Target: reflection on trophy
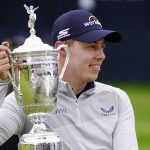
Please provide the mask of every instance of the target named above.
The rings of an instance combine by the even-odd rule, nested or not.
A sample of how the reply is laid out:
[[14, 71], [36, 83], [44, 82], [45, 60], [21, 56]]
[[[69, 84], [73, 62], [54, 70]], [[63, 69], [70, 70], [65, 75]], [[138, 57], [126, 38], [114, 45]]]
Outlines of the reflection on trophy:
[[[13, 50], [10, 56], [10, 59], [12, 63], [12, 77], [10, 76], [14, 88], [15, 94], [19, 107], [24, 111], [25, 115], [29, 116], [33, 123], [33, 128], [28, 134], [24, 134], [20, 139], [19, 146], [19, 150], [61, 150], [61, 142], [58, 133], [48, 131], [44, 123], [45, 117], [48, 113], [52, 113], [56, 108], [58, 85], [58, 80], [62, 78], [68, 62], [69, 60], [69, 56], [68, 47], [65, 45], [61, 45], [56, 49], [55, 49], [47, 44], [44, 44], [40, 38], [35, 35], [34, 24], [36, 20], [36, 14], [34, 13], [39, 7], [34, 8], [33, 6], [28, 7], [27, 5], [24, 5], [29, 15], [29, 19], [28, 26], [30, 29], [30, 35], [25, 41], [23, 45]], [[63, 47], [65, 50], [67, 55], [66, 57], [66, 61], [60, 75], [58, 75], [58, 63], [59, 51]]]

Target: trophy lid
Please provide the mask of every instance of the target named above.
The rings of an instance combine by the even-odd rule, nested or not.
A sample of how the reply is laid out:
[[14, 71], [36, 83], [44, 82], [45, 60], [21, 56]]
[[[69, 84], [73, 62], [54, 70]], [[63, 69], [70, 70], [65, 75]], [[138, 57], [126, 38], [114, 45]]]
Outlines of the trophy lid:
[[19, 47], [14, 49], [12, 52], [12, 54], [17, 53], [28, 53], [37, 52], [50, 50], [54, 50], [53, 47], [47, 44], [43, 43], [41, 39], [35, 35], [30, 35], [25, 41], [23, 45], [19, 46]]

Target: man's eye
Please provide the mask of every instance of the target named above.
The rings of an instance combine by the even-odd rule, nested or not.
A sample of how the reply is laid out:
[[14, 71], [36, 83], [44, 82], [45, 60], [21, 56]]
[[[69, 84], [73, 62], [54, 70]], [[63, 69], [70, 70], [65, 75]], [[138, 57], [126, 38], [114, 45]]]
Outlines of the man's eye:
[[105, 48], [105, 44], [103, 44], [102, 46], [103, 50]]
[[96, 46], [94, 45], [90, 45], [87, 47], [92, 48], [96, 48]]

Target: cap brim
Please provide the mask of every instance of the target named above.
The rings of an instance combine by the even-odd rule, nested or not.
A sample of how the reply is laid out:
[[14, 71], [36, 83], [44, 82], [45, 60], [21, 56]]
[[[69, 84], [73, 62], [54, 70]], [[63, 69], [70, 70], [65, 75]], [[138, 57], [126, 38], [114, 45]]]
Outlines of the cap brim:
[[104, 38], [106, 41], [111, 42], [115, 42], [113, 43], [118, 42], [120, 42], [122, 38], [121, 34], [119, 32], [108, 30], [93, 30], [82, 34], [79, 36], [73, 38], [73, 39], [83, 42], [94, 42], [100, 40]]

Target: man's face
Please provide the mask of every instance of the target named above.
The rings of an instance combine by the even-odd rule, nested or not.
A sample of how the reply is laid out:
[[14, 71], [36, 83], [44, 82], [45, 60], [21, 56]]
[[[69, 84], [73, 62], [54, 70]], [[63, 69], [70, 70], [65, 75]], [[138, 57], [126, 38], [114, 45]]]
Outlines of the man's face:
[[105, 58], [105, 55], [103, 50], [105, 46], [105, 42], [104, 39], [103, 39], [96, 42], [90, 43], [81, 42], [77, 41], [73, 41], [69, 47], [70, 51], [70, 59], [69, 63], [67, 67], [66, 73], [69, 75], [66, 75], [73, 79], [74, 80], [78, 79], [77, 80], [85, 83], [88, 82], [93, 81], [98, 78], [98, 74], [101, 68], [101, 65]]

